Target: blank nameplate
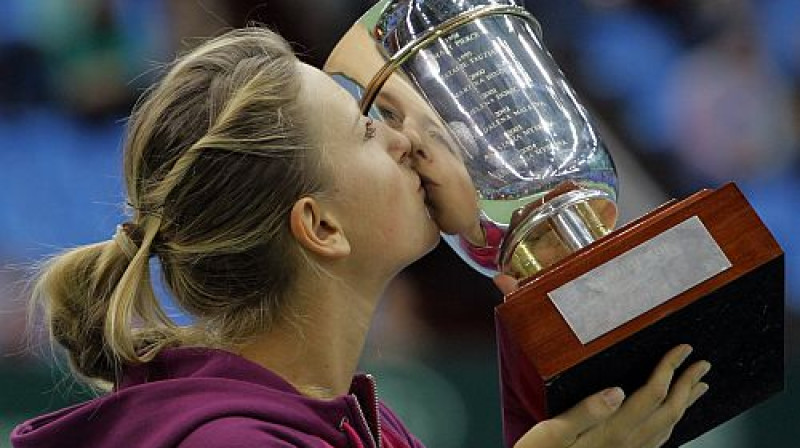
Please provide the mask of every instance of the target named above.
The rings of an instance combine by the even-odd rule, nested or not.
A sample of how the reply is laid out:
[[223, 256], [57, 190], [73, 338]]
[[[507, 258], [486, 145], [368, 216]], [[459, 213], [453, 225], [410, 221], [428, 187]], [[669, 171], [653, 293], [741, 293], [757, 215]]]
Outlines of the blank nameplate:
[[550, 298], [583, 345], [589, 342], [722, 272], [731, 267], [731, 263], [698, 217], [694, 216], [548, 293]]

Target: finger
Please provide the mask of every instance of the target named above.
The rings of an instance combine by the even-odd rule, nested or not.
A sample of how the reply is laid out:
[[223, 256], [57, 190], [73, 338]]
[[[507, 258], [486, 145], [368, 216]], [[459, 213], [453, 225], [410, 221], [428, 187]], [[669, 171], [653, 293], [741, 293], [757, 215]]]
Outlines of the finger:
[[695, 404], [697, 400], [698, 400], [709, 390], [710, 386], [706, 383], [700, 382], [693, 388], [689, 404], [689, 408], [690, 407]]
[[654, 412], [645, 426], [652, 432], [662, 432], [666, 428], [671, 428], [682, 418], [687, 408], [708, 390], [708, 385], [699, 381], [707, 374], [712, 366], [706, 361], [701, 361], [696, 363], [691, 366], [680, 376], [671, 389], [667, 398], [661, 407]]
[[515, 448], [562, 448], [571, 446], [581, 434], [609, 418], [619, 408], [625, 397], [624, 393], [621, 388], [615, 387], [607, 389], [588, 397], [569, 410], [551, 419], [543, 421], [536, 425], [529, 431], [515, 444]]
[[508, 275], [504, 274], [497, 274], [493, 279], [494, 283], [498, 288], [504, 295], [508, 294], [518, 289], [518, 280]]
[[661, 360], [646, 384], [632, 395], [620, 411], [618, 419], [623, 420], [622, 425], [631, 425], [642, 421], [647, 418], [667, 399], [675, 371], [688, 357], [692, 351], [691, 345], [682, 344], [669, 351]]
[[553, 190], [552, 190], [544, 196], [543, 202], [547, 202], [564, 193], [580, 188], [576, 183], [570, 180], [559, 183]]
[[701, 361], [691, 365], [678, 379], [671, 389], [668, 397], [664, 403], [664, 408], [672, 408], [676, 410], [680, 409], [684, 410], [691, 405], [693, 399], [700, 398], [693, 395], [697, 393], [696, 387], [700, 384], [701, 379], [708, 373], [711, 368], [711, 364], [706, 361]]
[[648, 419], [640, 426], [639, 430], [642, 438], [647, 439], [652, 439], [652, 434], [669, 434], [686, 412], [686, 409], [704, 393], [708, 386], [700, 386], [700, 381], [712, 366], [706, 361], [701, 361], [693, 364], [682, 374], [670, 389], [669, 394], [662, 405], [652, 413]]
[[[644, 448], [657, 448], [663, 446], [668, 441], [671, 436], [675, 425], [669, 425], [666, 430], [658, 434], [647, 443], [640, 445]], [[707, 383], [700, 382], [693, 387], [691, 392], [687, 408], [692, 405], [710, 389]]]
[[642, 448], [657, 448], [661, 447], [668, 441], [672, 434], [672, 429], [671, 427], [666, 431], [657, 435], [647, 442], [637, 445]]
[[620, 387], [612, 387], [588, 397], [570, 409], [556, 417], [556, 419], [567, 421], [579, 434], [594, 426], [598, 423], [606, 419], [616, 411], [625, 399], [625, 393]]

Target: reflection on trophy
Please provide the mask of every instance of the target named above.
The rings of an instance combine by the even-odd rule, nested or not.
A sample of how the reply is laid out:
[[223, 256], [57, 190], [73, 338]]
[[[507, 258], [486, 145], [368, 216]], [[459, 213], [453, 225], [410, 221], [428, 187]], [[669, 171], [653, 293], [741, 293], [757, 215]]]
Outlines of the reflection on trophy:
[[617, 216], [617, 179], [614, 165], [590, 117], [541, 42], [538, 22], [524, 9], [510, 0], [381, 0], [342, 37], [324, 68], [359, 100], [362, 111], [408, 134], [414, 142], [413, 160], [425, 186], [430, 211], [451, 247], [469, 264], [487, 276], [502, 273], [521, 279], [522, 287], [496, 308], [506, 441], [510, 445], [535, 422], [565, 410], [584, 397], [609, 386], [620, 385], [630, 392], [642, 384], [660, 356], [675, 344], [689, 343], [714, 365], [710, 391], [676, 428], [667, 446], [677, 446], [740, 413], [783, 388], [783, 252], [735, 186], [702, 191], [682, 201], [673, 201], [612, 233]]
[[[503, 272], [518, 277], [528, 277], [607, 233], [616, 222], [616, 174], [612, 161], [585, 110], [537, 37], [538, 24], [528, 12], [512, 3], [483, 5], [478, 2], [400, 2], [382, 1], [348, 32], [326, 62], [325, 70], [338, 76], [340, 81], [358, 86], [362, 110], [426, 139], [423, 149], [442, 153], [428, 164], [445, 165], [444, 157], [454, 158], [448, 169], [457, 170], [469, 177], [455, 184], [443, 185], [434, 178], [428, 191], [436, 195], [438, 186], [448, 190], [463, 189], [459, 196], [475, 198], [477, 205], [432, 201], [434, 213], [452, 247], [468, 262], [488, 275]], [[540, 207], [530, 207], [567, 180], [579, 187]], [[489, 242], [481, 233], [493, 233]]]

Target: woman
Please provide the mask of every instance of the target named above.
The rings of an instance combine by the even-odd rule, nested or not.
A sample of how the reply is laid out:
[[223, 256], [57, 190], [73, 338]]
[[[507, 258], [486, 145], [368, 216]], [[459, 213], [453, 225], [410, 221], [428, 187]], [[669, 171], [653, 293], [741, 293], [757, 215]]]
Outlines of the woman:
[[[63, 446], [100, 447], [421, 447], [386, 406], [378, 402], [371, 377], [354, 375], [369, 324], [382, 291], [397, 272], [435, 247], [439, 231], [426, 210], [424, 189], [410, 162], [415, 143], [403, 134], [361, 115], [352, 97], [321, 72], [298, 61], [284, 40], [264, 29], [234, 31], [209, 42], [175, 62], [163, 80], [144, 97], [132, 114], [125, 146], [125, 175], [133, 217], [108, 241], [68, 251], [45, 265], [33, 293], [44, 306], [52, 337], [66, 349], [77, 374], [112, 391], [95, 400], [28, 421], [13, 430], [12, 443], [18, 448]], [[646, 447], [659, 445], [686, 408], [706, 390], [700, 379], [708, 363], [696, 363], [671, 384], [672, 374], [690, 351], [683, 345], [666, 356], [649, 383], [623, 403], [622, 391], [615, 387], [590, 397], [563, 415], [533, 427], [517, 447]], [[149, 276], [151, 257], [158, 257], [166, 284], [177, 303], [196, 320], [183, 329], [170, 322], [153, 294]]]

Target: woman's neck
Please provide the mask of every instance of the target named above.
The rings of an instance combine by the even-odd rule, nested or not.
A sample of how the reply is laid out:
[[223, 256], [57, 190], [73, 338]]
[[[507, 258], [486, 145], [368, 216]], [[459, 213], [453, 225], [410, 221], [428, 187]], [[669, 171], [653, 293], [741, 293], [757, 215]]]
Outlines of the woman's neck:
[[303, 289], [308, 291], [300, 297], [293, 297], [298, 304], [287, 318], [268, 332], [255, 338], [249, 343], [236, 350], [243, 357], [259, 364], [283, 377], [305, 395], [326, 400], [347, 393], [364, 345], [366, 336], [381, 292], [369, 293], [354, 290], [341, 281], [323, 282], [318, 280], [315, 287]]

